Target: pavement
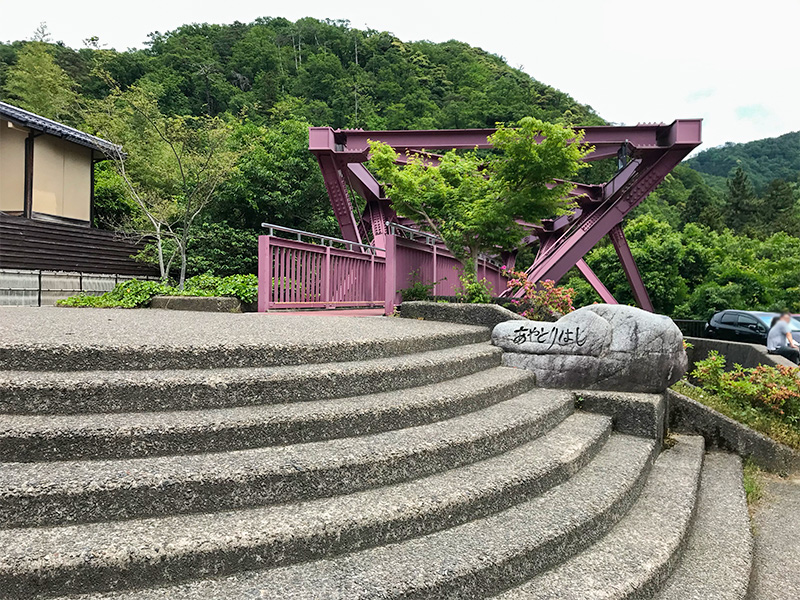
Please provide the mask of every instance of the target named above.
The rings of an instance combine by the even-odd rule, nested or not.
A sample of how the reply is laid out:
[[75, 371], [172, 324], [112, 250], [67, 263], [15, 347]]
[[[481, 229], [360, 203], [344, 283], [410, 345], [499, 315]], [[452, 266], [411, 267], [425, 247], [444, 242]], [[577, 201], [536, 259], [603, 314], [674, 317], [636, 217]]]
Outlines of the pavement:
[[457, 329], [453, 325], [383, 317], [357, 318], [336, 315], [295, 313], [206, 313], [163, 310], [44, 307], [0, 307], [0, 339], [3, 345], [35, 343], [78, 345], [138, 345], [183, 346], [215, 344], [284, 344], [290, 340], [299, 344], [312, 344], [322, 341], [343, 342], [392, 337], [404, 337]]
[[774, 476], [766, 476], [764, 482], [764, 497], [756, 507], [753, 516], [755, 539], [755, 558], [751, 577], [750, 600], [791, 600], [800, 598], [800, 474], [784, 479]]

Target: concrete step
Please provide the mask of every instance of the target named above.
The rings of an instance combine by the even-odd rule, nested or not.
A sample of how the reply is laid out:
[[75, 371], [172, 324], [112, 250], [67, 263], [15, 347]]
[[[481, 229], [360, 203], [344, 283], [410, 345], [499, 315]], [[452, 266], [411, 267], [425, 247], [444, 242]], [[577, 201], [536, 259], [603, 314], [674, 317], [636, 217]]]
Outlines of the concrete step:
[[428, 535], [328, 559], [158, 588], [92, 595], [91, 598], [140, 599], [301, 599], [351, 600], [383, 598], [478, 598], [528, 578], [538, 571], [560, 562], [591, 543], [613, 526], [635, 500], [647, 477], [655, 446], [652, 440], [614, 434], [591, 462], [566, 482], [536, 497], [498, 513]]
[[742, 462], [737, 455], [712, 451], [706, 455], [703, 468], [695, 520], [679, 564], [663, 588], [656, 596], [656, 600], [744, 600], [747, 595], [753, 557], [753, 543], [747, 506], [742, 480]]
[[9, 549], [0, 559], [0, 590], [19, 598], [47, 592], [91, 591], [146, 586], [206, 576], [218, 576], [249, 569], [258, 569], [348, 552], [426, 534], [498, 512], [566, 481], [593, 458], [611, 433], [611, 418], [578, 412], [544, 436], [496, 457], [413, 481], [332, 498], [239, 511], [48, 528], [0, 530], [0, 547]]
[[478, 410], [526, 392], [533, 387], [534, 377], [529, 371], [496, 367], [489, 370], [426, 386], [364, 396], [273, 405], [236, 407], [219, 409], [72, 415], [6, 415], [0, 419], [0, 462], [22, 462], [137, 457], [212, 452], [298, 443], [362, 435], [420, 425]]
[[669, 575], [678, 558], [691, 524], [703, 462], [704, 442], [700, 436], [680, 436], [675, 446], [661, 454], [654, 466], [640, 498], [628, 514], [604, 537], [584, 551], [552, 569], [498, 596], [496, 600], [560, 600], [611, 599], [618, 600], [649, 599]]
[[0, 370], [149, 370], [260, 367], [364, 360], [435, 350], [488, 341], [490, 336], [489, 328], [445, 323], [381, 318], [357, 318], [313, 315], [204, 313], [157, 310], [124, 310], [55, 308], [27, 309], [0, 307], [0, 321], [14, 324], [4, 330], [0, 342]]
[[63, 372], [0, 371], [0, 412], [19, 414], [64, 414], [175, 410], [260, 405], [353, 396], [421, 386], [448, 380], [499, 366], [502, 350], [485, 343], [407, 355], [352, 362], [342, 362], [275, 367], [178, 370], [69, 371]]
[[221, 510], [278, 503], [335, 495], [400, 482], [464, 465], [508, 450], [547, 432], [573, 412], [574, 401], [570, 393], [540, 389], [465, 415], [425, 425], [364, 436], [283, 446], [204, 454], [131, 459], [34, 463], [6, 463], [0, 466], [0, 527], [18, 527], [122, 519], [169, 514]]

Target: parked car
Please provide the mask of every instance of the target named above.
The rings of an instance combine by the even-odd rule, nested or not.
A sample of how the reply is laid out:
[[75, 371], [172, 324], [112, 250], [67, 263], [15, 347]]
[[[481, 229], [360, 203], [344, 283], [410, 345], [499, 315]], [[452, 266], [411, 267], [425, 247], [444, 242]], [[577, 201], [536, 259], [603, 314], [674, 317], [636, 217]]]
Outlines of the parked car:
[[[718, 339], [766, 345], [767, 335], [773, 318], [780, 315], [776, 313], [756, 311], [724, 310], [713, 315], [706, 325], [705, 331], [706, 337]], [[800, 341], [800, 320], [793, 318], [791, 324], [793, 336]]]

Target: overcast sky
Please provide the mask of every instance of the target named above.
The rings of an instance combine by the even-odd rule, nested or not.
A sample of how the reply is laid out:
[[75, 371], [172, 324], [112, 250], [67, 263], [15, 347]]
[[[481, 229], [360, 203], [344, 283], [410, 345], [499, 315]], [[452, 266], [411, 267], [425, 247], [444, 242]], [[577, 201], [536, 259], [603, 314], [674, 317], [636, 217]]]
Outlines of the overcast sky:
[[82, 0], [0, 0], [0, 40], [28, 39], [39, 23], [45, 21], [54, 38], [76, 48], [89, 36], [99, 36], [101, 43], [119, 50], [143, 46], [149, 32], [169, 30], [187, 22], [248, 22], [260, 16], [281, 16], [293, 20], [306, 16], [350, 20], [352, 27], [391, 31], [403, 40], [460, 40], [500, 55], [535, 78], [568, 93], [612, 122], [630, 124], [699, 117], [704, 118], [704, 149], [729, 141], [743, 142], [800, 130], [800, 0], [723, 0], [618, 1], [612, 0], [486, 1], [371, 2], [299, 0], [278, 2], [247, 0], [138, 0], [134, 2], [102, 2]]

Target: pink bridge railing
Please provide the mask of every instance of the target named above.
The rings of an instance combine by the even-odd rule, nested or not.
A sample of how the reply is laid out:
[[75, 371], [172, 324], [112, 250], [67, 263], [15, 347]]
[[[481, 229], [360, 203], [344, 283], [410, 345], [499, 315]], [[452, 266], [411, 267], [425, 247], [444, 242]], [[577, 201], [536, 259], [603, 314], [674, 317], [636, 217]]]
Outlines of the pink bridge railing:
[[[388, 315], [400, 301], [400, 290], [409, 287], [414, 283], [434, 284], [432, 294], [436, 296], [454, 296], [460, 287], [461, 264], [431, 236], [397, 225], [391, 226], [389, 234], [384, 237], [386, 248], [371, 246], [268, 224], [264, 224], [271, 234], [259, 236], [258, 261], [258, 310], [318, 308], [373, 307], [383, 306]], [[488, 279], [497, 295], [506, 287], [506, 279], [497, 265], [483, 259], [479, 264], [479, 277]], [[276, 236], [275, 232], [293, 235], [296, 239]], [[303, 238], [314, 240], [308, 243]]]

